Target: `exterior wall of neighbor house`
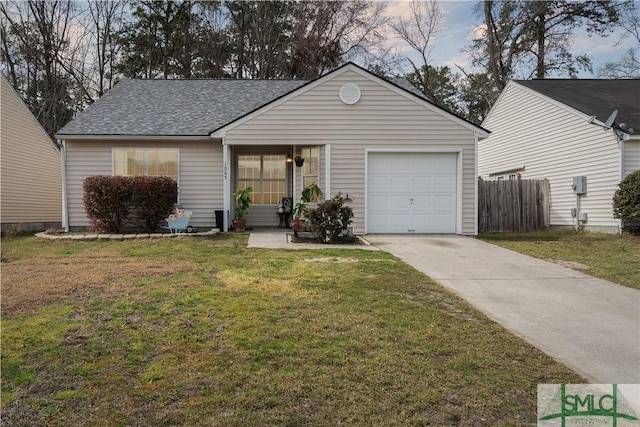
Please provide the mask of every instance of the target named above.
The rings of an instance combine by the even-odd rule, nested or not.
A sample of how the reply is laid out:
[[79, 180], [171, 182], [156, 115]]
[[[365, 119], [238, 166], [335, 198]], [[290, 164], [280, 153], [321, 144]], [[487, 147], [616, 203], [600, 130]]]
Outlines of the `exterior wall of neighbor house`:
[[160, 140], [156, 141], [126, 140], [121, 141], [105, 139], [106, 140], [66, 140], [66, 159], [68, 214], [70, 230], [84, 229], [90, 226], [83, 207], [83, 181], [86, 177], [94, 175], [113, 175], [112, 148], [174, 148], [179, 150], [179, 201], [183, 208], [194, 212], [189, 225], [196, 227], [215, 227], [215, 210], [223, 210], [222, 165], [222, 146], [220, 140], [178, 140], [174, 141]]
[[[330, 162], [330, 172], [330, 197], [339, 192], [348, 193], [353, 200], [349, 202], [354, 211], [354, 232], [360, 234], [365, 232], [366, 207], [365, 203], [367, 150], [410, 151], [443, 151], [460, 150], [463, 156], [462, 187], [462, 225], [461, 234], [474, 234], [476, 229], [475, 196], [476, 183], [475, 168], [475, 136], [473, 131], [425, 106], [417, 99], [379, 83], [375, 80], [352, 70], [346, 70], [308, 89], [239, 125], [227, 131], [225, 142], [231, 145], [260, 144], [272, 145], [279, 144], [302, 146], [330, 146], [330, 158], [323, 158], [327, 150], [321, 150], [321, 176], [324, 176], [324, 162]], [[356, 83], [361, 91], [361, 99], [353, 105], [346, 105], [339, 98], [340, 88], [346, 83]]]
[[632, 172], [640, 169], [640, 140], [629, 140], [625, 141], [624, 154], [624, 171], [623, 176], [626, 176]]
[[526, 167], [521, 173], [523, 179], [549, 179], [551, 190], [551, 207], [550, 218], [552, 226], [572, 226], [574, 222], [570, 210], [576, 206], [576, 197], [572, 190], [573, 176], [587, 176], [587, 194], [581, 197], [580, 203], [581, 211], [588, 213], [587, 229], [610, 231], [617, 231], [620, 222], [613, 218], [612, 198], [620, 178], [620, 151], [617, 139], [611, 131], [604, 131], [600, 126], [588, 124], [588, 118], [517, 84], [510, 83], [507, 87], [483, 124], [484, 128], [492, 132], [489, 137], [479, 142], [478, 155], [478, 174], [485, 179], [491, 179], [491, 174], [522, 166]]
[[4, 77], [0, 77], [1, 92], [0, 93], [2, 118], [0, 128], [1, 198], [0, 202], [2, 231], [12, 229], [35, 230], [61, 226], [62, 218], [62, 179], [60, 153], [54, 148], [53, 142]]

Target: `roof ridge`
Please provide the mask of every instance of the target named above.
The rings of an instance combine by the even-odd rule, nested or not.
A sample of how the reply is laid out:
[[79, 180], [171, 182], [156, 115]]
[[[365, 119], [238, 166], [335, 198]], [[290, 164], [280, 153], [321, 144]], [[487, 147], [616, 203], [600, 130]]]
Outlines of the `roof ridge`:
[[297, 81], [302, 82], [314, 80], [312, 79], [293, 78], [289, 79], [272, 78], [262, 78], [258, 79], [248, 78], [182, 78], [168, 79], [140, 78], [132, 78], [126, 77], [118, 81], [122, 81], [126, 80], [130, 81], [159, 82], [169, 82], [200, 81], [253, 81], [257, 82], [268, 81], [278, 81], [295, 82]]

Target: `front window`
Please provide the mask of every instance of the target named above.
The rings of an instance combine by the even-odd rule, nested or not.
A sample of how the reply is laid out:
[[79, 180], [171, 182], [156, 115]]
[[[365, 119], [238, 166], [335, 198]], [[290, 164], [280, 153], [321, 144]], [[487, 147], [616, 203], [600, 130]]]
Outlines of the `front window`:
[[147, 149], [127, 148], [125, 149], [113, 149], [113, 171], [114, 175], [125, 176], [141, 175], [158, 176], [167, 176], [178, 181], [178, 149]]
[[301, 149], [301, 156], [305, 158], [305, 162], [302, 167], [302, 174], [303, 188], [304, 188], [311, 184], [315, 183], [319, 185], [319, 147], [309, 147]]
[[238, 174], [237, 185], [239, 189], [244, 189], [248, 187], [253, 187], [252, 199], [254, 204], [267, 205], [275, 205], [283, 199], [286, 195], [286, 155], [238, 155]]

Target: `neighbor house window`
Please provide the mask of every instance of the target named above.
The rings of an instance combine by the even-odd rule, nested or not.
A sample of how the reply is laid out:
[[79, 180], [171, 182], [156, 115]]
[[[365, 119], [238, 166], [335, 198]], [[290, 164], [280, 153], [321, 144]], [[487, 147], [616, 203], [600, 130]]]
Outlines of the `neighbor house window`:
[[518, 173], [508, 173], [510, 174], [497, 175], [496, 178], [498, 180], [515, 180], [520, 179], [520, 174]]
[[313, 183], [319, 184], [319, 147], [309, 147], [301, 149], [301, 156], [306, 159], [302, 167], [302, 174], [303, 188]]
[[237, 188], [242, 189], [249, 187], [253, 187], [252, 199], [254, 204], [267, 205], [275, 205], [283, 199], [286, 195], [287, 182], [286, 175], [286, 155], [238, 155], [238, 165]]
[[139, 175], [160, 176], [167, 176], [178, 181], [178, 149], [134, 149], [130, 148], [122, 149], [113, 149], [113, 171], [114, 175], [127, 176]]

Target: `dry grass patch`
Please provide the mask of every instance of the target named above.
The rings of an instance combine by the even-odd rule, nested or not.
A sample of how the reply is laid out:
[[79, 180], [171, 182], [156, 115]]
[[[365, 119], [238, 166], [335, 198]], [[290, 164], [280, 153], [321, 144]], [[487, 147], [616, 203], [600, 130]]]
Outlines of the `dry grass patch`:
[[70, 259], [44, 258], [35, 263], [31, 260], [20, 260], [3, 263], [1, 289], [3, 314], [12, 314], [26, 310], [33, 310], [52, 301], [72, 301], [89, 298], [98, 291], [121, 296], [135, 292], [141, 281], [152, 283], [159, 279], [173, 277], [179, 272], [194, 271], [196, 267], [186, 261], [166, 263], [157, 260], [75, 257]]

